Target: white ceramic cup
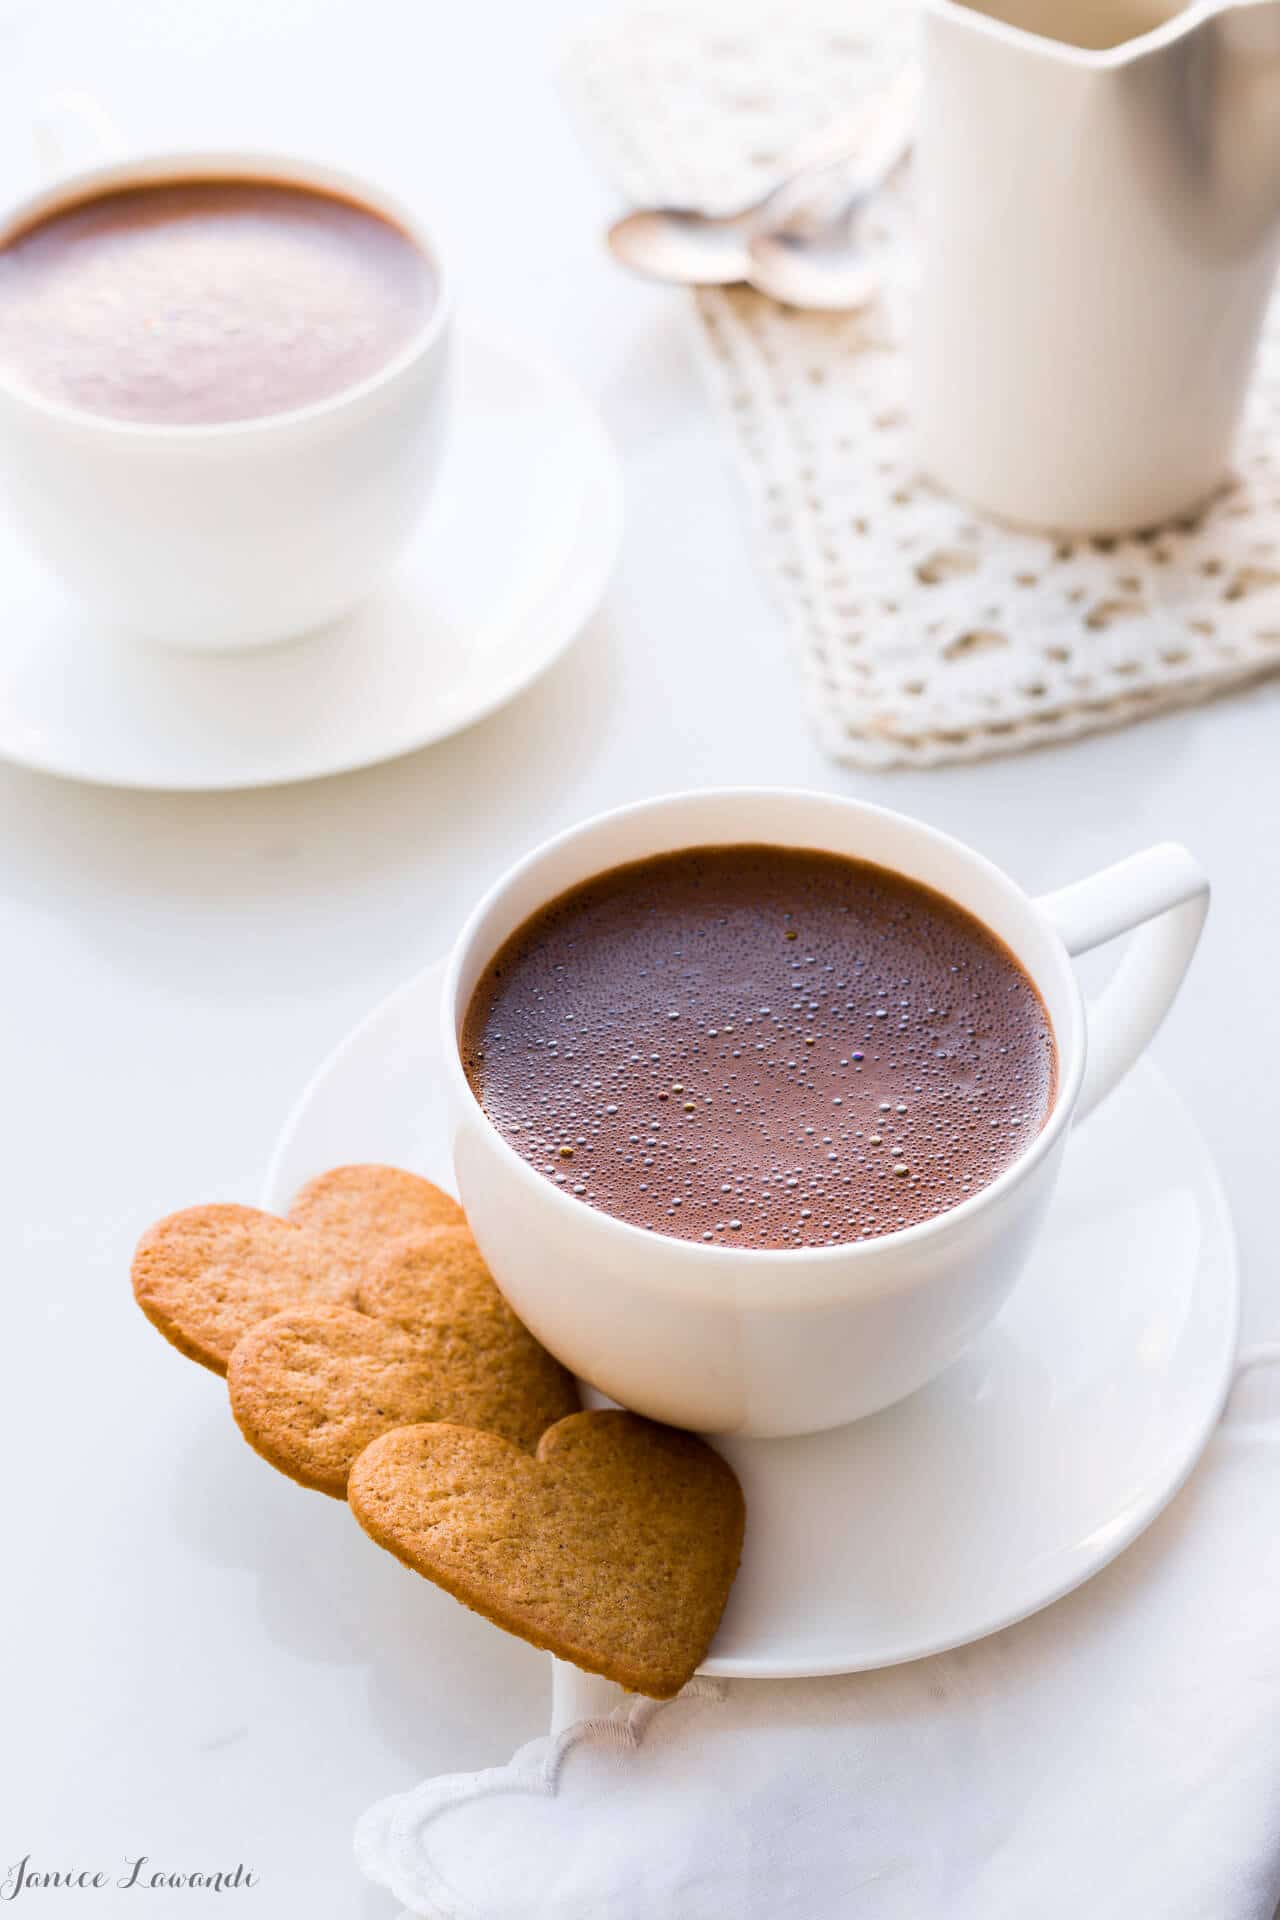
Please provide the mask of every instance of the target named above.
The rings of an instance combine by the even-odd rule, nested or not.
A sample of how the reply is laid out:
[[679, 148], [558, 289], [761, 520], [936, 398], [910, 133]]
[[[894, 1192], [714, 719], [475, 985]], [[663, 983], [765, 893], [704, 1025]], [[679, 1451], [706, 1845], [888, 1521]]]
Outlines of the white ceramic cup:
[[[797, 1434], [846, 1423], [898, 1400], [944, 1369], [1001, 1308], [1026, 1260], [1055, 1184], [1071, 1125], [1106, 1095], [1140, 1055], [1178, 991], [1208, 909], [1208, 883], [1192, 857], [1177, 845], [1159, 846], [1054, 894], [1033, 900], [989, 861], [947, 836], [893, 812], [815, 793], [748, 789], [677, 794], [600, 816], [545, 844], [500, 879], [467, 920], [449, 960], [443, 986], [442, 1037], [453, 1155], [460, 1195], [480, 1247], [510, 1303], [545, 1345], [576, 1373], [622, 1404], [660, 1420], [710, 1433]], [[458, 1042], [470, 995], [495, 951], [531, 914], [567, 888], [616, 865], [692, 846], [754, 842], [817, 849], [871, 861], [930, 886], [967, 909], [1006, 944], [1038, 987], [1050, 1015], [1059, 1059], [1054, 1106], [1038, 1138], [992, 1184], [939, 1217], [874, 1240], [816, 1249], [761, 1250], [685, 1241], [642, 1230], [577, 1200], [528, 1165], [487, 1118], [464, 1073]], [[1086, 1010], [1070, 957], [1136, 927], [1137, 932], [1108, 988]]]
[[426, 504], [445, 436], [451, 311], [449, 288], [437, 249], [409, 210], [365, 180], [296, 158], [238, 152], [154, 153], [77, 170], [13, 206], [0, 222], [0, 241], [63, 206], [115, 189], [164, 180], [255, 178], [335, 192], [388, 217], [408, 234], [432, 267], [437, 289], [424, 325], [409, 345], [374, 375], [319, 402], [286, 413], [211, 425], [161, 425], [105, 418], [46, 399], [0, 368], [0, 498], [42, 562], [106, 624], [149, 639], [191, 649], [242, 649], [299, 635], [338, 618], [373, 593], [395, 561]]

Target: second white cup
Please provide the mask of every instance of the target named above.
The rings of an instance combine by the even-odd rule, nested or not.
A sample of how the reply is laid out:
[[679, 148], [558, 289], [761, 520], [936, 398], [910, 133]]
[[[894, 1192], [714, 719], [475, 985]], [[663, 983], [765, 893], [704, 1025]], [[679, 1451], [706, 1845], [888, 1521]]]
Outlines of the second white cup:
[[105, 624], [156, 641], [193, 649], [242, 649], [293, 637], [341, 617], [373, 592], [396, 560], [424, 511], [446, 435], [452, 297], [435, 243], [407, 208], [363, 179], [302, 160], [248, 152], [154, 153], [78, 171], [13, 207], [0, 222], [0, 241], [66, 206], [111, 191], [163, 181], [252, 178], [337, 194], [385, 216], [405, 231], [432, 267], [437, 291], [423, 327], [401, 353], [364, 381], [296, 411], [213, 425], [158, 425], [97, 416], [50, 401], [0, 372], [0, 499], [38, 556]]

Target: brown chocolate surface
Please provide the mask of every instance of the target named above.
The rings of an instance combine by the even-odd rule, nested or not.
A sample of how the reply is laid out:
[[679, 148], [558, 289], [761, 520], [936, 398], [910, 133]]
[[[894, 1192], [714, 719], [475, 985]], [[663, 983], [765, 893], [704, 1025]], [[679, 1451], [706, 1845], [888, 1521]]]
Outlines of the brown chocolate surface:
[[324, 400], [374, 374], [400, 353], [425, 323], [437, 294], [433, 269], [407, 234], [368, 208], [325, 193], [263, 180], [227, 179], [162, 183], [125, 189], [60, 209], [0, 246], [0, 364], [41, 396], [91, 413], [148, 424], [216, 424], [270, 415]]
[[1052, 1102], [1057, 1067], [1049, 1017], [1031, 981], [1006, 948], [974, 918], [932, 891], [865, 863], [785, 847], [700, 848], [618, 868], [566, 893], [535, 915], [497, 953], [473, 994], [462, 1035], [466, 1072], [490, 1119], [531, 1166], [585, 1203], [639, 1226], [687, 1239], [760, 1247], [810, 1246], [873, 1237], [928, 1219], [988, 1185], [1038, 1134]]

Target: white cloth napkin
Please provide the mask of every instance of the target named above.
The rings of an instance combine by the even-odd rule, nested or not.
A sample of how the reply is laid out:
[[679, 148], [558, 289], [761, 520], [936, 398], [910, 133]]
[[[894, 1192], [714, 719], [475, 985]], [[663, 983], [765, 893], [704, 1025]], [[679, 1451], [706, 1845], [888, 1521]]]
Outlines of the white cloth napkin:
[[821, 1682], [693, 1682], [674, 1703], [655, 1705], [558, 1665], [554, 1728], [491, 1771], [437, 1778], [372, 1808], [356, 1831], [357, 1860], [413, 1914], [444, 1920], [862, 1920], [1272, 1920], [1280, 1894], [1280, 1349], [1243, 1363], [1226, 1414], [1190, 1484], [1144, 1537], [1086, 1587], [1021, 1625], [962, 1650], [894, 1669]]

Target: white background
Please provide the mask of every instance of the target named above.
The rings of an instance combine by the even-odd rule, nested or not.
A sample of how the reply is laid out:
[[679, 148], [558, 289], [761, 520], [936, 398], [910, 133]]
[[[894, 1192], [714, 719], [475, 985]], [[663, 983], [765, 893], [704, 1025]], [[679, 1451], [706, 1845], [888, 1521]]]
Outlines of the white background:
[[[528, 845], [588, 812], [672, 786], [755, 781], [820, 785], [905, 808], [971, 841], [1034, 890], [1052, 887], [1156, 838], [1185, 838], [1211, 871], [1217, 895], [1200, 961], [1156, 1049], [1218, 1153], [1244, 1247], [1247, 1336], [1280, 1333], [1280, 1298], [1271, 1271], [1280, 1075], [1277, 688], [1063, 749], [962, 770], [871, 778], [833, 768], [808, 742], [778, 623], [756, 577], [738, 488], [690, 359], [681, 299], [611, 271], [596, 238], [612, 199], [581, 157], [555, 96], [554, 61], [576, 0], [186, 0], [102, 0], [92, 7], [0, 0], [0, 157], [16, 191], [26, 181], [29, 103], [49, 85], [93, 88], [141, 142], [291, 146], [377, 174], [434, 213], [460, 273], [464, 317], [519, 334], [563, 360], [596, 399], [625, 459], [629, 524], [608, 609], [543, 684], [494, 719], [441, 747], [378, 770], [290, 790], [206, 798], [133, 797], [0, 769], [0, 974], [4, 1003], [3, 1352], [0, 1397], [7, 1444], [0, 1630], [0, 1869], [30, 1850], [38, 1867], [118, 1869], [126, 1853], [178, 1870], [249, 1862], [262, 1878], [256, 1893], [223, 1896], [217, 1909], [332, 1920], [394, 1911], [351, 1867], [349, 1829], [366, 1803], [429, 1772], [495, 1763], [546, 1724], [547, 1663], [417, 1582], [360, 1538], [344, 1508], [276, 1479], [238, 1441], [219, 1381], [179, 1361], [131, 1306], [127, 1269], [134, 1238], [153, 1216], [201, 1198], [256, 1199], [277, 1126], [317, 1059], [390, 986], [440, 953], [475, 893]], [[75, 1914], [204, 1912], [198, 1895], [46, 1895]]]

